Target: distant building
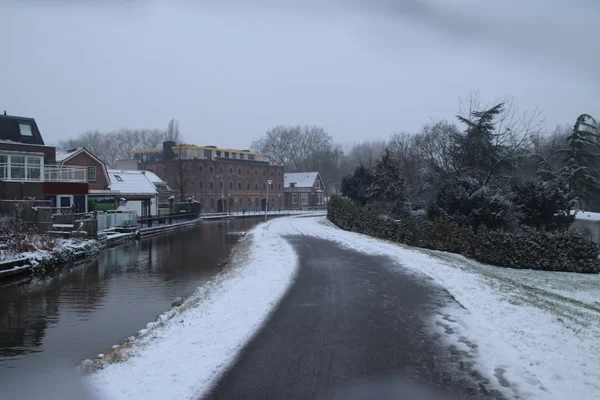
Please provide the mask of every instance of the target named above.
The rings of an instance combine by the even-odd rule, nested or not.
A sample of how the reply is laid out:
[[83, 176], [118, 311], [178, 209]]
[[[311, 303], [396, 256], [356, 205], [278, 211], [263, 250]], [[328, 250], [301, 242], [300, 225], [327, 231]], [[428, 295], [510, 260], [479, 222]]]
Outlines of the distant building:
[[23, 199], [27, 198], [52, 200], [53, 207], [60, 208], [75, 208], [76, 211], [85, 212], [87, 208], [88, 183], [87, 178], [87, 168], [76, 165], [64, 165], [56, 163], [56, 151], [55, 147], [45, 145], [43, 138], [34, 119], [7, 115], [0, 115], [0, 199]]
[[174, 191], [178, 200], [190, 198], [200, 203], [204, 211], [222, 212], [227, 211], [253, 211], [264, 210], [267, 204], [267, 190], [269, 199], [269, 209], [284, 209], [283, 188], [283, 166], [270, 164], [262, 154], [243, 150], [222, 149], [212, 146], [177, 145], [172, 142], [164, 142], [162, 149], [137, 150], [129, 153], [139, 162], [139, 169], [151, 171], [163, 180]]
[[325, 200], [326, 196], [325, 191], [325, 186], [318, 172], [300, 172], [298, 173], [286, 173], [284, 177], [285, 199], [285, 207], [289, 209], [325, 208], [326, 204]]

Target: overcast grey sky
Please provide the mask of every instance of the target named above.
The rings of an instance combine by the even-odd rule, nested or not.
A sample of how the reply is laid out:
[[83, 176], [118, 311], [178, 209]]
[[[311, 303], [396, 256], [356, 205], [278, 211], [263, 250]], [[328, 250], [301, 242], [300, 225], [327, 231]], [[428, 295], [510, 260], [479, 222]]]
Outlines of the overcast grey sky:
[[594, 0], [515, 1], [451, 0], [400, 0], [294, 1], [290, 0], [108, 1], [4, 1], [0, 2], [0, 112], [6, 109], [9, 114], [35, 117], [47, 143], [70, 137], [90, 129], [165, 128], [170, 118], [177, 118], [187, 142], [242, 148], [277, 124], [316, 124], [324, 127], [337, 140], [345, 144], [369, 138], [384, 138], [397, 131], [414, 132], [432, 118], [454, 118], [460, 97], [476, 89], [484, 101], [507, 95], [514, 96], [522, 109], [538, 108], [544, 112], [547, 125], [570, 123], [583, 111], [597, 116], [600, 97], [600, 43], [599, 39], [600, 3]]

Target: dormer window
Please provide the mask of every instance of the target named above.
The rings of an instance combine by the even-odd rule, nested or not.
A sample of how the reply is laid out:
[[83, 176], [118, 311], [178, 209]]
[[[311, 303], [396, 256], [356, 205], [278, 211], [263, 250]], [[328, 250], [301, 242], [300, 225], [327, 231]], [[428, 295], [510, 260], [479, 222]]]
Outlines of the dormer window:
[[124, 182], [123, 181], [120, 175], [114, 175], [116, 180], [120, 182]]
[[33, 135], [31, 124], [25, 123], [20, 123], [19, 126], [21, 136], [30, 137], [34, 136]]

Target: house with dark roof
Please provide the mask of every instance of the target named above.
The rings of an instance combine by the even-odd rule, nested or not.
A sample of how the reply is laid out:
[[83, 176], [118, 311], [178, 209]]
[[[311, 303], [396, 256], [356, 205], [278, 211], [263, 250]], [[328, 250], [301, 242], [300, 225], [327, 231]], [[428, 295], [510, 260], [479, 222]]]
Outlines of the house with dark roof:
[[300, 172], [296, 173], [284, 173], [284, 201], [286, 209], [299, 209], [322, 208], [326, 208], [325, 195], [325, 186], [318, 172]]
[[56, 148], [45, 144], [36, 122], [33, 118], [13, 116], [4, 114], [0, 118], [0, 199], [23, 199], [28, 198], [53, 200], [53, 206], [59, 208], [74, 208], [82, 212], [87, 210], [87, 197], [88, 191], [87, 172], [84, 167], [56, 165]]

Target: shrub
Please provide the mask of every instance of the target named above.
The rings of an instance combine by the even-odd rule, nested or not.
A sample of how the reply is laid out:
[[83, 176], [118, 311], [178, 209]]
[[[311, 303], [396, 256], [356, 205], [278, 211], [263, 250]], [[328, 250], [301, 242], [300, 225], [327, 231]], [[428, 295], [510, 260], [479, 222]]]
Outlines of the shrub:
[[367, 234], [378, 238], [395, 241], [412, 246], [461, 254], [481, 262], [503, 267], [527, 269], [589, 273], [600, 273], [599, 251], [596, 244], [585, 234], [574, 231], [541, 231], [528, 227], [512, 230], [493, 230], [482, 226], [475, 235], [470, 227], [447, 218], [438, 218], [434, 220], [426, 220], [408, 215], [398, 221], [380, 216], [344, 199], [334, 196], [328, 204], [328, 219], [343, 229]]

